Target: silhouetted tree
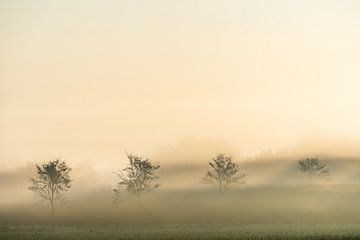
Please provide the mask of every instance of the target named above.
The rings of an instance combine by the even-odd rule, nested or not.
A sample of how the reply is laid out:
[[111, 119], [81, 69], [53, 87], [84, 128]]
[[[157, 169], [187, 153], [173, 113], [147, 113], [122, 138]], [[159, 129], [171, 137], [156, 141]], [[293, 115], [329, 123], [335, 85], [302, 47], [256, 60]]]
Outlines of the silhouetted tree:
[[245, 177], [248, 175], [239, 171], [239, 166], [232, 161], [232, 157], [224, 154], [217, 154], [215, 158], [214, 158], [209, 162], [210, 168], [202, 179], [202, 183], [209, 184], [216, 186], [221, 194], [227, 191], [231, 186], [236, 185], [241, 185], [246, 183]]
[[310, 183], [311, 183], [313, 178], [316, 177], [320, 177], [329, 175], [329, 170], [326, 166], [326, 164], [321, 161], [316, 157], [312, 158], [307, 158], [304, 160], [302, 160], [298, 161], [300, 171], [307, 177]]
[[122, 196], [121, 192], [122, 193], [120, 188], [119, 187], [118, 185], [116, 189], [113, 189], [113, 195], [112, 202], [114, 206], [118, 207], [120, 204], [122, 200]]
[[31, 184], [29, 187], [29, 190], [38, 193], [43, 200], [49, 202], [51, 207], [51, 224], [52, 228], [54, 227], [55, 209], [55, 202], [64, 199], [64, 193], [71, 188], [71, 182], [70, 175], [71, 168], [68, 167], [65, 162], [60, 159], [55, 159], [54, 161], [50, 161], [40, 166], [36, 164], [36, 174], [37, 174], [35, 178], [30, 178], [29, 180]]
[[[118, 178], [118, 186], [125, 186], [126, 190], [137, 197], [138, 201], [139, 207], [141, 206], [141, 197], [144, 193], [152, 191], [160, 187], [160, 183], [157, 183], [158, 177], [154, 172], [159, 169], [161, 165], [151, 163], [149, 159], [146, 159], [141, 156], [139, 156], [132, 154], [126, 154], [129, 161], [129, 166], [125, 168], [117, 174]], [[119, 188], [114, 190], [115, 194], [119, 194]]]

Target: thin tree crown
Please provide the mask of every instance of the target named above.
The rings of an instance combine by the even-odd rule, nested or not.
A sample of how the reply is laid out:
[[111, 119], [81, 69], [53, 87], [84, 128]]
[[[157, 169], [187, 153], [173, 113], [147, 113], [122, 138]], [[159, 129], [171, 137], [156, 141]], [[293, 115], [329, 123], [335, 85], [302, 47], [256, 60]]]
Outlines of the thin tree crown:
[[221, 153], [219, 154], [209, 162], [211, 168], [207, 171], [205, 176], [202, 178], [202, 182], [207, 184], [218, 185], [220, 184], [220, 188], [223, 186], [225, 189], [231, 185], [235, 184], [235, 183], [240, 185], [245, 183], [245, 180], [241, 180], [246, 177], [246, 174], [240, 172], [239, 166], [232, 161], [232, 157]]
[[160, 187], [160, 184], [155, 181], [159, 178], [155, 175], [155, 171], [160, 168], [160, 165], [151, 163], [150, 160], [133, 154], [126, 154], [129, 161], [129, 166], [123, 169], [123, 171], [117, 174], [120, 180], [117, 184], [125, 186], [127, 191], [134, 194], [138, 195], [138, 196], [146, 192], [148, 192]]
[[316, 157], [312, 157], [314, 158], [307, 158], [304, 160], [302, 160], [298, 161], [299, 165], [299, 167], [298, 167], [303, 174], [311, 180], [311, 178], [316, 177], [326, 176], [329, 175], [329, 169], [328, 169], [326, 164], [321, 161]]
[[54, 201], [63, 199], [63, 193], [71, 188], [71, 181], [70, 176], [71, 168], [67, 167], [66, 163], [59, 159], [43, 164], [40, 166], [36, 164], [36, 170], [37, 176], [29, 180], [31, 184], [29, 190], [39, 193], [41, 197], [45, 200]]

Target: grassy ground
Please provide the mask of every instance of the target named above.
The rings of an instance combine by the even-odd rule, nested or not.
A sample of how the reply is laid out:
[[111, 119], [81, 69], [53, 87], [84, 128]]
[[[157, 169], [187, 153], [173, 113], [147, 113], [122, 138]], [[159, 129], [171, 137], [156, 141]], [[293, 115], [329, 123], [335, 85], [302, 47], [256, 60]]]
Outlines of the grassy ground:
[[[358, 186], [328, 186], [312, 185], [309, 186], [251, 187], [232, 192], [225, 196], [219, 196], [216, 192], [204, 191], [187, 191], [159, 192], [147, 195], [140, 210], [132, 196], [126, 196], [118, 207], [111, 205], [110, 196], [100, 192], [79, 200], [73, 199], [68, 203], [58, 206], [56, 222], [59, 226], [65, 225], [70, 227], [58, 227], [53, 231], [47, 227], [40, 226], [48, 224], [49, 220], [49, 206], [43, 204], [6, 207], [0, 209], [0, 239], [29, 240], [40, 239], [58, 240], [87, 239], [91, 240], [110, 239], [158, 240], [173, 239], [280, 239], [360, 239], [360, 191]], [[80, 226], [99, 226], [97, 227], [78, 227]]]
[[281, 239], [322, 239], [326, 240], [337, 239], [360, 239], [360, 225], [348, 225], [344, 226], [334, 225], [305, 225], [293, 224], [265, 225], [200, 225], [196, 226], [184, 225], [165, 225], [137, 227], [63, 227], [52, 230], [46, 227], [0, 227], [0, 240], [11, 239], [17, 240], [24, 239], [33, 240], [38, 239], [40, 240], [45, 239], [54, 240], [61, 239], [65, 240], [78, 239], [89, 239], [93, 240], [102, 239], [132, 239], [136, 240], [147, 239], [159, 240], [172, 239], [195, 239], [199, 240], [204, 239]]

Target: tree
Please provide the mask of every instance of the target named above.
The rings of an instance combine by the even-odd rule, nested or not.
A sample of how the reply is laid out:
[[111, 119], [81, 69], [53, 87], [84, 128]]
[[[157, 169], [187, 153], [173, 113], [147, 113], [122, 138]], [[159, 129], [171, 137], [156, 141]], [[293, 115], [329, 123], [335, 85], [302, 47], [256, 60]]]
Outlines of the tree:
[[326, 164], [321, 161], [316, 157], [312, 158], [307, 158], [304, 160], [302, 160], [298, 161], [299, 165], [299, 167], [298, 167], [303, 174], [307, 177], [310, 183], [311, 183], [313, 178], [316, 177], [321, 177], [329, 175], [329, 170], [326, 165]]
[[118, 185], [116, 189], [113, 189], [113, 193], [112, 200], [113, 205], [117, 207], [119, 206], [122, 200], [122, 196], [121, 192], [122, 193], [120, 188], [119, 185]]
[[214, 158], [209, 162], [210, 168], [202, 179], [202, 183], [209, 184], [216, 186], [221, 194], [222, 194], [229, 190], [230, 187], [234, 185], [241, 185], [246, 183], [245, 178], [248, 175], [240, 172], [239, 166], [232, 161], [232, 157], [228, 155], [222, 154], [217, 154], [215, 158]]
[[36, 177], [29, 179], [30, 183], [29, 190], [37, 193], [41, 197], [43, 201], [49, 201], [51, 208], [51, 224], [52, 228], [54, 227], [55, 209], [55, 204], [56, 202], [64, 199], [64, 193], [71, 188], [71, 181], [70, 176], [71, 168], [68, 167], [65, 162], [60, 159], [56, 159], [40, 166], [36, 164]]
[[149, 159], [146, 159], [141, 156], [136, 155], [132, 154], [126, 154], [129, 161], [129, 166], [125, 168], [117, 174], [118, 180], [118, 188], [114, 190], [115, 194], [119, 194], [119, 187], [124, 186], [129, 193], [133, 194], [137, 197], [139, 208], [141, 207], [141, 197], [144, 193], [152, 191], [160, 187], [160, 184], [156, 182], [159, 178], [156, 176], [155, 171], [159, 169], [161, 165], [151, 163]]

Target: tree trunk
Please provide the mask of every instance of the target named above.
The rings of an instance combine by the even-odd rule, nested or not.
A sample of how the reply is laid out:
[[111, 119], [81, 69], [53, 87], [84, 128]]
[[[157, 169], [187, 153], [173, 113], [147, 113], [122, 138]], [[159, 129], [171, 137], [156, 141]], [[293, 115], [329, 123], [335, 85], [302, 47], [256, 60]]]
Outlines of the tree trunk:
[[53, 231], [54, 227], [55, 215], [55, 208], [54, 203], [55, 202], [51, 201], [51, 228]]
[[138, 205], [138, 209], [141, 210], [141, 201], [140, 194], [137, 195]]

